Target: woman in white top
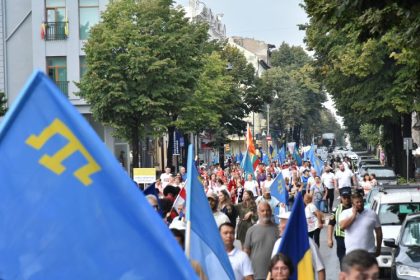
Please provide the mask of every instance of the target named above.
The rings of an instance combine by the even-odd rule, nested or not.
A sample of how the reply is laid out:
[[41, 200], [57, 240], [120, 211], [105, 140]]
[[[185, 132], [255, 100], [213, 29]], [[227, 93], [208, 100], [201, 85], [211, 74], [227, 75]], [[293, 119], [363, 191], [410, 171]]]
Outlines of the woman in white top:
[[305, 215], [307, 220], [308, 228], [308, 233], [309, 237], [311, 237], [317, 245], [319, 248], [319, 244], [320, 232], [323, 226], [322, 218], [323, 216], [322, 214], [316, 207], [312, 202], [313, 199], [311, 194], [307, 193], [304, 197], [304, 202], [306, 206], [305, 209]]
[[362, 181], [359, 182], [359, 186], [363, 189], [365, 197], [368, 193], [372, 188], [372, 183], [370, 179], [370, 175], [367, 173], [365, 173], [363, 177]]
[[260, 194], [258, 184], [256, 180], [254, 180], [252, 174], [248, 174], [247, 176], [247, 180], [245, 181], [244, 188], [245, 190], [249, 190], [253, 192], [254, 198], [258, 197]]

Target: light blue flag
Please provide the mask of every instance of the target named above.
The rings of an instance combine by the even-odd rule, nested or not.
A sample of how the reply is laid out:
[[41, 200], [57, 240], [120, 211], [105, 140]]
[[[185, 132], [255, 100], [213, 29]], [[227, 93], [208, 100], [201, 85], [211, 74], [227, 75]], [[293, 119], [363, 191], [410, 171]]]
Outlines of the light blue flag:
[[[193, 163], [193, 145], [189, 145], [187, 165], [188, 175], [186, 187], [186, 212], [187, 228], [190, 228], [190, 259], [199, 263], [206, 274], [208, 279], [235, 279], [233, 271], [213, 215], [206, 196], [204, 192], [204, 188], [199, 179], [198, 173]], [[185, 247], [188, 248], [187, 242]]]
[[312, 143], [310, 149], [306, 152], [305, 153], [305, 160], [312, 160], [310, 159], [314, 156], [315, 152], [315, 149], [313, 144]]
[[302, 159], [299, 154], [298, 151], [298, 149], [296, 145], [293, 151], [292, 157], [293, 155], [293, 157], [296, 161], [298, 166], [302, 166]]
[[287, 205], [288, 199], [288, 192], [287, 190], [285, 181], [281, 172], [275, 177], [270, 187], [270, 191], [271, 195], [278, 199], [281, 203], [283, 203]]
[[270, 163], [270, 161], [268, 155], [265, 153], [263, 153], [262, 160], [262, 161], [267, 167]]
[[285, 164], [284, 163], [286, 160], [286, 154], [284, 144], [278, 153], [279, 157], [279, 159], [281, 164]]
[[[7, 114], [0, 127], [0, 218], [0, 278], [5, 279], [178, 279], [197, 279], [182, 250], [166, 226], [116, 160], [86, 121], [69, 102], [52, 81], [38, 70], [32, 76], [19, 97]], [[166, 269], [157, 269], [164, 264]]]
[[324, 168], [324, 162], [318, 157], [317, 157], [314, 153], [310, 159], [312, 166], [316, 171], [318, 176], [321, 176]]
[[248, 174], [250, 174], [255, 178], [254, 170], [253, 165], [251, 161], [251, 156], [250, 158], [249, 152], [245, 152], [245, 155], [241, 163], [241, 167], [244, 171], [244, 177], [246, 178]]

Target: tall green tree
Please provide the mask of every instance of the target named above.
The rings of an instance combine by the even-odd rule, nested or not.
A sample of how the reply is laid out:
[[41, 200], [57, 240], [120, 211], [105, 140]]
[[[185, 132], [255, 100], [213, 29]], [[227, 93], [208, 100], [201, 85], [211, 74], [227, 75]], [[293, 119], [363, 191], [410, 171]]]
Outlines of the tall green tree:
[[[308, 46], [314, 52], [320, 76], [325, 87], [333, 96], [339, 111], [349, 122], [363, 119], [364, 123], [370, 123], [376, 126], [384, 125], [384, 137], [391, 141], [385, 141], [386, 156], [399, 174], [403, 171], [402, 137], [411, 137], [411, 113], [420, 109], [419, 100], [419, 83], [420, 57], [418, 51], [420, 26], [419, 22], [420, 4], [416, 1], [347, 1], [339, 2], [331, 0], [324, 1], [306, 0], [304, 7], [310, 19], [309, 25], [305, 26]], [[355, 133], [359, 128], [360, 122], [357, 126], [353, 126]]]
[[87, 71], [80, 83], [80, 96], [90, 104], [92, 112], [96, 119], [115, 128], [118, 135], [130, 141], [133, 151], [133, 166], [139, 166], [139, 140], [146, 135], [158, 135], [167, 131], [172, 136], [179, 113], [185, 101], [193, 95], [204, 63], [204, 53], [209, 52], [207, 25], [200, 23], [190, 23], [182, 10], [173, 8], [173, 1], [167, 0], [120, 0], [110, 2], [99, 24], [92, 28], [90, 37], [85, 45]]
[[321, 89], [320, 83], [314, 78], [315, 70], [311, 64], [311, 59], [301, 47], [291, 47], [287, 44], [283, 43], [278, 50], [274, 51], [272, 63], [276, 66], [265, 72], [262, 77], [262, 82], [261, 91], [270, 93], [272, 102], [270, 108], [270, 122], [271, 130], [282, 134], [281, 142], [288, 141], [293, 141], [300, 143], [302, 131], [308, 135], [306, 138], [312, 137], [313, 132], [312, 128], [318, 126], [321, 119], [322, 104], [326, 99], [325, 94]]

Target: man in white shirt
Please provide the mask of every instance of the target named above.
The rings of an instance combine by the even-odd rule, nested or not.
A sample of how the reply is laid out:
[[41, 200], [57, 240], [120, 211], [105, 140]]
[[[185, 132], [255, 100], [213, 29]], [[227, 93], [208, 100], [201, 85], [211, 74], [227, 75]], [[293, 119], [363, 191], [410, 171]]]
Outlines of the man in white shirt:
[[[340, 228], [345, 231], [345, 238], [344, 238], [346, 249], [346, 254], [354, 250], [359, 249], [365, 250], [377, 256], [379, 256], [381, 252], [382, 236], [382, 230], [378, 215], [373, 210], [364, 208], [363, 196], [359, 193], [352, 194], [352, 208], [345, 210], [341, 213], [339, 222]], [[376, 248], [375, 245], [375, 236], [376, 238]]]
[[165, 169], [165, 173], [162, 173], [160, 177], [162, 185], [163, 190], [169, 183], [170, 179], [172, 176], [171, 172], [171, 168], [170, 167], [166, 167]]
[[334, 200], [334, 188], [335, 190], [334, 183], [334, 174], [330, 171], [332, 170], [330, 166], [326, 166], [324, 171], [321, 177], [321, 181], [323, 185], [327, 188], [327, 197], [326, 197], [328, 206], [328, 210], [331, 214]]
[[[320, 280], [324, 280], [326, 279], [325, 268], [323, 261], [317, 246], [312, 239], [308, 237], [312, 256], [312, 262], [314, 271], [315, 279]], [[279, 215], [280, 221], [279, 225], [280, 237], [275, 243], [272, 252], [272, 257], [277, 254], [280, 246], [281, 241], [281, 237], [284, 232], [285, 231], [288, 220], [290, 217], [291, 212], [284, 212]]]
[[342, 162], [339, 166], [339, 170], [336, 172], [335, 177], [335, 183], [334, 181], [335, 188], [339, 190], [341, 195], [342, 188], [346, 188], [351, 190], [352, 184], [352, 180], [355, 186], [356, 184], [356, 180], [353, 173], [350, 169], [345, 169], [344, 163], [343, 165]]
[[254, 280], [253, 274], [254, 274], [251, 261], [246, 253], [234, 247], [235, 235], [235, 229], [232, 223], [224, 223], [220, 225], [219, 230], [222, 240], [224, 244], [225, 250], [228, 255], [235, 276], [235, 280]]

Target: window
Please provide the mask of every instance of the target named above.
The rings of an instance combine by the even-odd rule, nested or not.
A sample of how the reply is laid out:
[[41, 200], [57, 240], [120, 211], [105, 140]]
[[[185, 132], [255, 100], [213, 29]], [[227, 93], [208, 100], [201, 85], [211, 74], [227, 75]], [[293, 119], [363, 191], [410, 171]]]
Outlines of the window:
[[381, 222], [381, 225], [401, 225], [405, 218], [407, 214], [418, 212], [420, 209], [420, 203], [410, 202], [405, 203], [385, 204], [381, 205], [379, 212], [379, 218]]
[[66, 16], [66, 11], [65, 0], [46, 0], [46, 17], [47, 21], [45, 25], [45, 40], [66, 40], [68, 33], [68, 24]]
[[81, 40], [85, 40], [88, 38], [89, 34], [90, 28], [97, 23], [98, 23], [99, 19], [99, 5], [98, 0], [79, 0], [79, 35]]
[[86, 61], [85, 56], [80, 56], [79, 61], [80, 59], [80, 80], [86, 72], [87, 68], [86, 67]]
[[47, 73], [48, 75], [56, 84], [65, 95], [68, 96], [68, 85], [67, 76], [66, 61], [66, 57], [47, 57]]

